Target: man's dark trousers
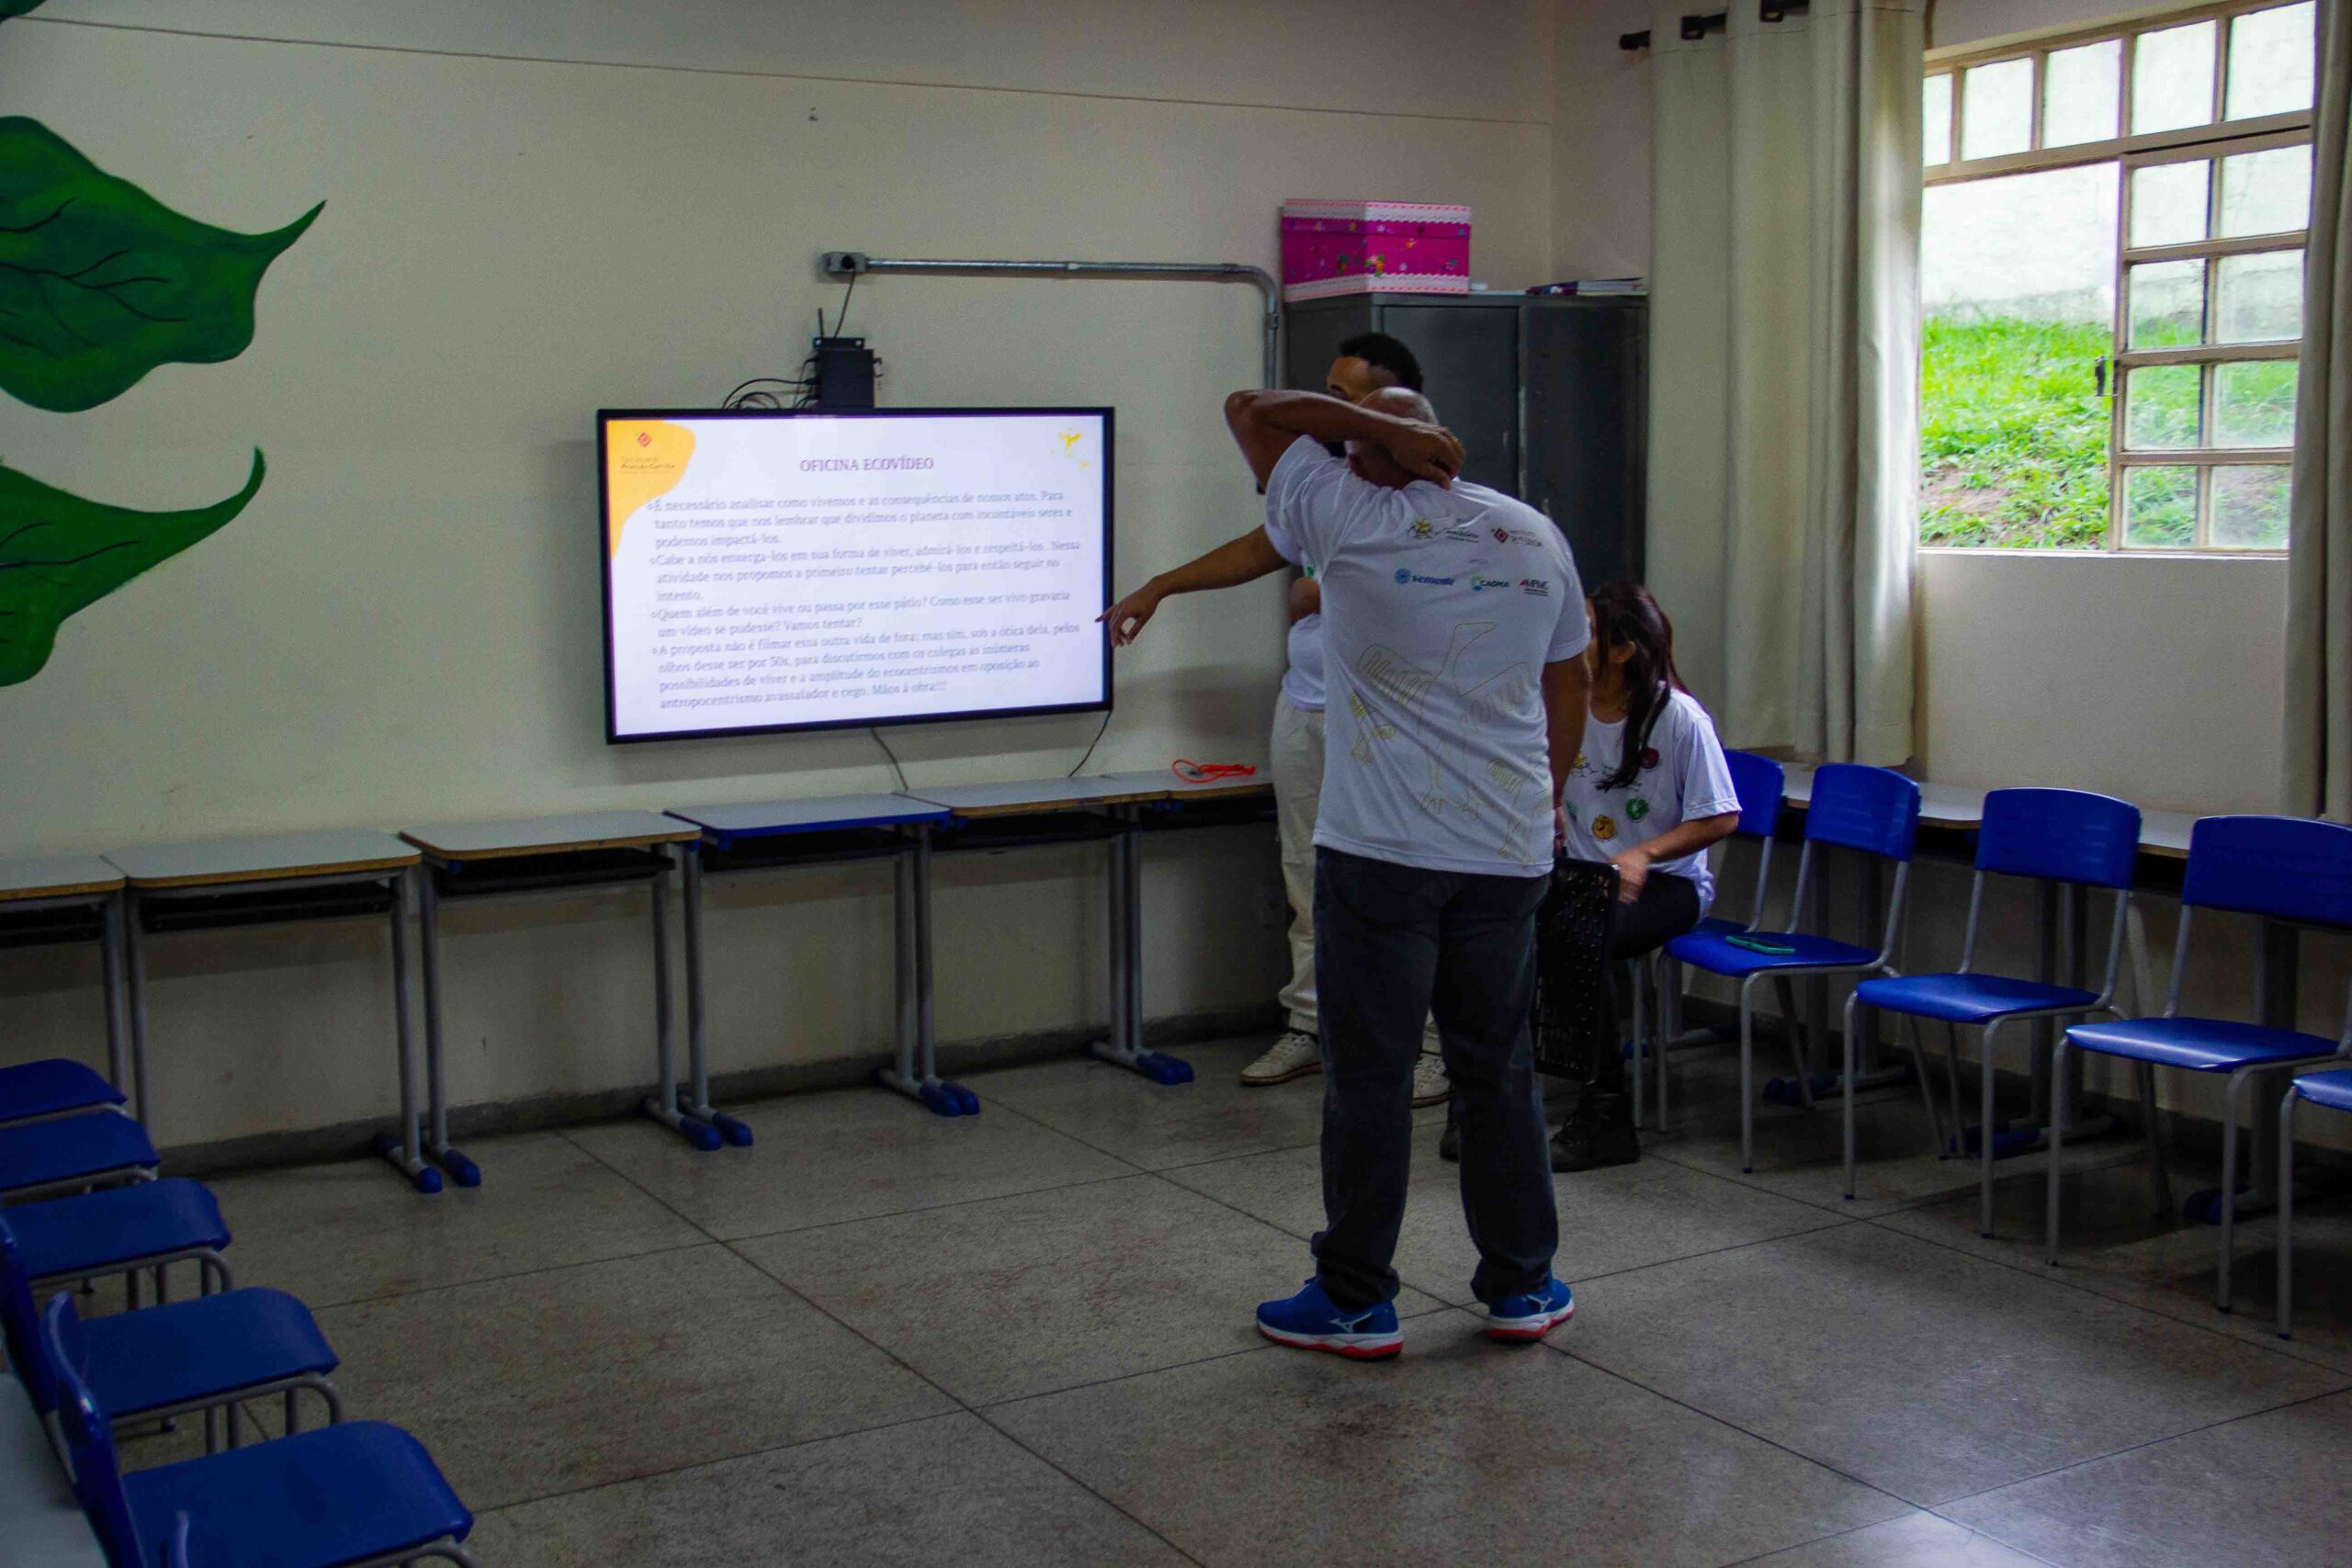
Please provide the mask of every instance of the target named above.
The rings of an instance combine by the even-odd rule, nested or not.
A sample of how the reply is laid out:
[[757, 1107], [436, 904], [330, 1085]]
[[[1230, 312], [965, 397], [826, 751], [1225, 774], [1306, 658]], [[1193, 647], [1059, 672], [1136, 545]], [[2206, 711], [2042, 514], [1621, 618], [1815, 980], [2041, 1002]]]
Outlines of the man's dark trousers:
[[1433, 1013], [1463, 1127], [1462, 1194], [1470, 1231], [1481, 1257], [1472, 1289], [1484, 1303], [1533, 1291], [1548, 1278], [1557, 1242], [1557, 1221], [1530, 1030], [1535, 961], [1534, 921], [1549, 879], [1424, 870], [1317, 847], [1315, 891], [1316, 967], [1325, 1088], [1321, 1151], [1327, 1225], [1313, 1242], [1321, 1286], [1340, 1309], [1353, 1312], [1396, 1297], [1399, 1281], [1391, 1263], [1406, 1205], [1411, 1151], [1411, 1083], [1424, 1020]]

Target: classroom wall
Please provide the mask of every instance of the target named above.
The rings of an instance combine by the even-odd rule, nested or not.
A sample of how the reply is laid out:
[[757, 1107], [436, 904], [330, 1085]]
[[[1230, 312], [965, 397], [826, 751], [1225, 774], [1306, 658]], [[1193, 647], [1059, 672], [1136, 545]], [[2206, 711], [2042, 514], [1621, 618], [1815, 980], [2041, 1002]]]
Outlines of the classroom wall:
[[[281, 829], [413, 822], [890, 787], [890, 773], [864, 734], [611, 749], [603, 744], [590, 412], [602, 404], [710, 404], [746, 376], [791, 372], [842, 290], [814, 274], [815, 253], [1275, 261], [1274, 209], [1286, 195], [1363, 194], [1475, 205], [1478, 275], [1509, 288], [1548, 274], [1553, 11], [1535, 0], [1478, 0], [1399, 78], [1398, 42], [1426, 34], [1427, 10], [1397, 0], [902, 3], [865, 8], [739, 0], [666, 6], [339, 0], [57, 0], [0, 28], [0, 98], [184, 213], [243, 231], [276, 228], [323, 198], [320, 221], [267, 275], [253, 348], [229, 365], [164, 367], [113, 403], [68, 417], [0, 400], [0, 454], [40, 479], [124, 506], [190, 506], [230, 491], [260, 446], [270, 479], [236, 523], [69, 621], [45, 671], [0, 694], [7, 853]], [[1220, 430], [1219, 400], [1261, 374], [1256, 291], [1221, 284], [874, 278], [858, 287], [851, 325], [881, 352], [885, 404], [1102, 402], [1120, 410], [1117, 578], [1128, 584], [1250, 526], [1258, 504]], [[159, 1136], [175, 1145], [383, 1115], [393, 1103], [383, 932], [323, 925], [161, 939], [152, 955]], [[650, 1082], [650, 1005], [641, 895], [453, 910], [446, 920], [453, 1089], [462, 1103]], [[875, 1056], [890, 1040], [888, 877], [856, 867], [713, 889], [714, 1067]], [[944, 861], [937, 887], [939, 1028], [948, 1042], [1070, 1029], [1103, 1016], [1099, 851]], [[1258, 762], [1281, 660], [1280, 586], [1171, 605], [1119, 666], [1118, 708], [1091, 768], [1157, 768], [1178, 755]], [[1157, 839], [1147, 852], [1148, 1015], [1239, 1009], [1268, 1000], [1285, 966], [1270, 829]], [[916, 783], [1039, 776], [1077, 764], [1097, 724], [1089, 716], [903, 729], [894, 739]], [[31, 949], [0, 955], [6, 1060], [96, 1047], [89, 955]]]

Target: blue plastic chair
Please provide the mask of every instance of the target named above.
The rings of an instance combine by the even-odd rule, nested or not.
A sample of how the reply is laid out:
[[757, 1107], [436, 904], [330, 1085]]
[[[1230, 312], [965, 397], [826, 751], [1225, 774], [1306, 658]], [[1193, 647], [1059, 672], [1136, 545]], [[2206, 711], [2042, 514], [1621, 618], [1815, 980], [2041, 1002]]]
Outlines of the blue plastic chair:
[[142, 1125], [129, 1116], [115, 1111], [98, 1111], [0, 1127], [0, 1197], [13, 1201], [130, 1180], [153, 1179], [159, 1156]]
[[2065, 1055], [2069, 1048], [2133, 1060], [2155, 1067], [2229, 1076], [2223, 1123], [2217, 1307], [2229, 1311], [2237, 1174], [2237, 1135], [2249, 1087], [2260, 1072], [2314, 1065], [2339, 1055], [2352, 1057], [2352, 1009], [2336, 1043], [2295, 1030], [2178, 1014], [2196, 908], [2244, 913], [2295, 924], [2352, 928], [2352, 828], [2303, 818], [2237, 815], [2202, 818], [2192, 830], [2169, 993], [2163, 1016], [2074, 1026], [2067, 1030], [2052, 1061], [2056, 1107], [2052, 1135], [2047, 1199], [2047, 1260], [2057, 1264], [2061, 1237], [2060, 1131], [2067, 1116]]
[[[1702, 919], [1690, 934], [1732, 935], [1758, 927], [1764, 916], [1775, 835], [1785, 795], [1785, 771], [1781, 763], [1747, 751], [1726, 750], [1725, 759], [1741, 808], [1734, 836], [1758, 841], [1759, 855], [1753, 891], [1745, 920], [1715, 916]], [[1711, 1043], [1718, 1037], [1713, 1029], [1684, 1032], [1680, 1027], [1681, 980], [1679, 966], [1669, 951], [1657, 955], [1658, 1039], [1656, 1053], [1657, 1077], [1656, 1124], [1660, 1133], [1668, 1129], [1668, 1053], [1685, 1045]], [[1637, 1054], [1636, 1101], [1640, 1099]]]
[[107, 1412], [92, 1394], [69, 1299], [62, 1294], [51, 1300], [43, 1316], [42, 1336], [60, 1383], [59, 1420], [68, 1449], [74, 1490], [114, 1568], [153, 1568], [175, 1560], [207, 1568], [368, 1568], [433, 1558], [479, 1568], [460, 1545], [473, 1520], [418, 1440], [399, 1427], [373, 1421], [347, 1422], [212, 1456], [122, 1474]]
[[[1992, 791], [1984, 799], [1962, 953], [1958, 971], [1870, 979], [1856, 987], [1845, 1007], [1844, 1197], [1856, 1195], [1856, 1139], [1853, 1085], [1856, 1070], [1856, 1009], [1865, 1006], [1905, 1017], [1931, 1130], [1939, 1154], [1946, 1147], [1927, 1076], [1919, 1021], [1929, 1019], [1982, 1031], [1980, 1122], [1980, 1234], [1989, 1237], [1994, 1231], [1995, 1097], [1996, 1044], [2000, 1030], [2010, 1024], [2110, 1010], [2121, 964], [2142, 817], [2135, 805], [2101, 795], [2063, 789], [2015, 788]], [[2113, 912], [2104, 979], [2099, 992], [1973, 970], [1984, 889], [1994, 874], [2057, 885], [2069, 899], [2080, 889], [2104, 888], [2113, 894]], [[1951, 1055], [1954, 1150], [1962, 1146], [1957, 1049]]]
[[174, 1263], [194, 1260], [199, 1268], [199, 1293], [233, 1289], [233, 1277], [223, 1254], [232, 1235], [210, 1190], [187, 1179], [166, 1179], [14, 1206], [3, 1211], [18, 1245], [36, 1293], [44, 1286], [78, 1283], [120, 1271], [133, 1283], [130, 1304], [137, 1305], [136, 1280], [139, 1269], [153, 1269], [158, 1301], [166, 1299], [167, 1269]]
[[2283, 1338], [2292, 1337], [2292, 1268], [2293, 1141], [2296, 1110], [2300, 1101], [2352, 1115], [2352, 1068], [2335, 1068], [2295, 1078], [2282, 1098], [2279, 1112], [2278, 1236], [2278, 1335]]
[[[226, 1406], [226, 1446], [238, 1446], [236, 1400], [283, 1393], [288, 1431], [300, 1429], [299, 1392], [309, 1389], [324, 1402], [330, 1424], [341, 1419], [341, 1403], [328, 1377], [339, 1362], [307, 1308], [288, 1293], [252, 1288], [80, 1323], [92, 1391], [115, 1422], [204, 1411], [208, 1452], [215, 1446], [212, 1411]], [[41, 1338], [30, 1279], [10, 1227], [0, 1215], [0, 1338], [38, 1413], [47, 1417], [57, 1409], [58, 1385]]]
[[[1816, 771], [1806, 815], [1804, 847], [1792, 906], [1792, 915], [1805, 908], [1819, 845], [1848, 849], [1891, 862], [1896, 866], [1881, 948], [1875, 951], [1818, 934], [1797, 931], [1735, 932], [1693, 931], [1671, 941], [1666, 950], [1674, 960], [1736, 982], [1740, 1053], [1741, 1162], [1743, 1172], [1753, 1169], [1753, 987], [1759, 981], [1891, 973], [1904, 910], [1920, 803], [1917, 783], [1889, 770], [1853, 764], [1827, 764]], [[1812, 1103], [1806, 1066], [1800, 1053], [1796, 1063], [1799, 1091], [1808, 1108]], [[1736, 944], [1750, 936], [1788, 948], [1786, 953], [1767, 953]], [[1792, 1043], [1795, 1026], [1792, 988], [1784, 986], [1781, 996]]]
[[0, 1124], [43, 1119], [77, 1111], [126, 1107], [127, 1098], [108, 1078], [79, 1062], [62, 1058], [50, 1058], [0, 1067]]

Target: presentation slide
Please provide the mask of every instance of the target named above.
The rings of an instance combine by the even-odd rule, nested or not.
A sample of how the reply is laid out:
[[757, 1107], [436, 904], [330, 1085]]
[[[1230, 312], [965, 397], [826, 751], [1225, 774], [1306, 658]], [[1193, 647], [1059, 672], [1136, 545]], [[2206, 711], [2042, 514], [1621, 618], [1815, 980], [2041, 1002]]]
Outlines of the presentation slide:
[[1109, 599], [1112, 411], [1092, 409], [795, 413], [611, 411], [600, 413], [608, 739], [614, 741], [1103, 708], [1110, 703], [1108, 644], [1095, 618]]

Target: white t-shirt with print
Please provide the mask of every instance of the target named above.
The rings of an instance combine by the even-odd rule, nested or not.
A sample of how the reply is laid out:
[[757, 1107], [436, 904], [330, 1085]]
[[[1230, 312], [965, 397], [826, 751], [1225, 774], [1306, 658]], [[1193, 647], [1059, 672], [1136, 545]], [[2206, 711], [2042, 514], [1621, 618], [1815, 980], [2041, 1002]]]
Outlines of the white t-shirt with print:
[[1290, 626], [1287, 641], [1287, 667], [1282, 686], [1283, 695], [1293, 706], [1306, 712], [1322, 712], [1326, 703], [1324, 638], [1320, 612], [1301, 618]]
[[1540, 681], [1543, 666], [1577, 656], [1589, 639], [1581, 587], [1566, 540], [1542, 513], [1494, 491], [1459, 480], [1450, 489], [1422, 480], [1396, 491], [1364, 481], [1316, 442], [1302, 437], [1283, 455], [1267, 483], [1267, 534], [1278, 551], [1312, 570], [1321, 585], [1327, 697], [1327, 764], [1315, 843], [1346, 852], [1422, 869], [1531, 877], [1548, 874], [1553, 862], [1548, 734]]
[[[1563, 800], [1567, 818], [1566, 853], [1578, 858], [1603, 862], [1689, 821], [1738, 811], [1739, 801], [1711, 718], [1702, 705], [1686, 693], [1675, 690], [1655, 722], [1640, 771], [1629, 785], [1604, 792], [1599, 786], [1615, 773], [1625, 743], [1625, 721], [1608, 723], [1588, 715], [1583, 750], [1570, 773]], [[1704, 851], [1653, 866], [1695, 883], [1702, 916], [1711, 904], [1715, 884]]]

